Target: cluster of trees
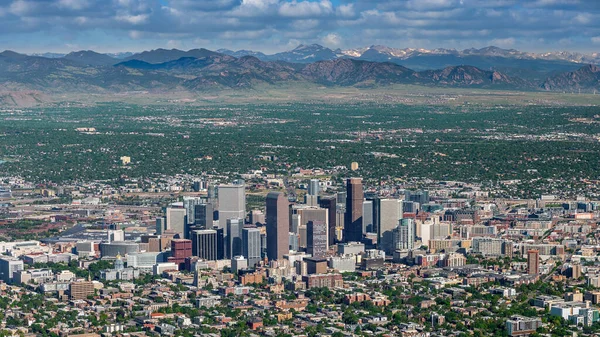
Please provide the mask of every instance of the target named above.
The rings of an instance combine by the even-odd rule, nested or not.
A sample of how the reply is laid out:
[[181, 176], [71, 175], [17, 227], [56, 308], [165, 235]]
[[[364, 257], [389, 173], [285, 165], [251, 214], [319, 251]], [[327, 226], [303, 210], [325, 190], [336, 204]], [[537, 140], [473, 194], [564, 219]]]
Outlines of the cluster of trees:
[[89, 265], [88, 269], [80, 268], [76, 260], [71, 260], [68, 264], [64, 263], [56, 263], [52, 262], [46, 263], [36, 263], [32, 266], [35, 268], [47, 268], [53, 271], [53, 273], [58, 273], [66, 270], [70, 271], [76, 275], [77, 277], [84, 278], [90, 277], [93, 278], [99, 275], [100, 271], [114, 268], [114, 262], [105, 260], [99, 260]]
[[[600, 145], [591, 137], [600, 132], [600, 124], [572, 123], [573, 118], [594, 118], [595, 111], [588, 107], [506, 107], [488, 106], [458, 107], [383, 105], [368, 103], [340, 105], [320, 104], [281, 104], [246, 106], [230, 106], [225, 108], [161, 107], [143, 107], [113, 103], [83, 108], [48, 108], [26, 112], [35, 119], [3, 121], [0, 132], [6, 135], [0, 157], [8, 160], [0, 166], [0, 173], [19, 174], [33, 181], [52, 181], [108, 179], [116, 181], [123, 177], [150, 177], [160, 174], [215, 172], [225, 173], [244, 172], [263, 165], [273, 172], [285, 172], [291, 167], [331, 167], [357, 161], [360, 166], [360, 174], [366, 178], [425, 176], [429, 178], [492, 181], [516, 178], [560, 178], [571, 176], [597, 179], [596, 164]], [[530, 137], [544, 136], [563, 131], [585, 135], [557, 140], [537, 140]], [[220, 118], [238, 123], [232, 126], [216, 126], [202, 121], [209, 118]], [[95, 126], [99, 134], [78, 133], [74, 128]], [[120, 156], [132, 156], [132, 164], [122, 166]], [[544, 183], [533, 185], [533, 193], [543, 193]], [[397, 157], [375, 157], [371, 152], [383, 152]], [[274, 161], [257, 159], [262, 154], [276, 157]], [[365, 133], [373, 130], [381, 131], [377, 137]], [[202, 159], [211, 155], [212, 160]]]

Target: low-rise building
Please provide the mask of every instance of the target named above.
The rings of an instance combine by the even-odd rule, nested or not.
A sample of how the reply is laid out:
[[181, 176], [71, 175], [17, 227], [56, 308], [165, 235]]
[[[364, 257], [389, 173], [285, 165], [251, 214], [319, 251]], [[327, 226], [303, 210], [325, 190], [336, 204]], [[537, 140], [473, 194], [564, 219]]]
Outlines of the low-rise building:
[[541, 318], [537, 317], [526, 317], [518, 315], [513, 315], [506, 322], [506, 328], [508, 336], [518, 336], [529, 335], [535, 332], [538, 328], [542, 326]]

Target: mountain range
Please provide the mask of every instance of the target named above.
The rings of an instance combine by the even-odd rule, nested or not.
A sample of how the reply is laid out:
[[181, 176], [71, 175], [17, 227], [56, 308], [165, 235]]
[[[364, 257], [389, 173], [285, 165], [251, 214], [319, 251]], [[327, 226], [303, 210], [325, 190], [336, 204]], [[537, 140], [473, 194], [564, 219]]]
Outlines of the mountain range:
[[537, 54], [491, 47], [459, 51], [451, 49], [397, 49], [379, 46], [349, 50], [334, 50], [318, 45], [302, 45], [292, 50], [271, 55], [247, 50], [234, 51], [222, 49], [215, 51], [204, 49], [180, 50], [159, 49], [137, 53], [104, 54], [91, 51], [80, 51], [62, 55], [54, 54], [27, 55], [9, 51], [0, 52], [0, 90], [38, 90], [44, 92], [97, 92], [199, 90], [214, 90], [252, 88], [258, 85], [274, 85], [290, 82], [306, 82], [320, 85], [369, 87], [394, 84], [410, 84], [432, 86], [510, 89], [521, 90], [574, 91], [594, 92], [600, 88], [600, 70], [595, 64], [600, 63], [600, 56], [564, 52]]
[[550, 74], [575, 70], [585, 64], [600, 64], [600, 54], [596, 53], [588, 55], [579, 53], [567, 52], [531, 53], [510, 49], [504, 49], [492, 46], [479, 49], [471, 48], [460, 51], [453, 49], [435, 49], [431, 50], [410, 48], [400, 49], [377, 45], [362, 48], [343, 50], [339, 49], [333, 50], [317, 44], [311, 45], [301, 45], [290, 51], [269, 55], [258, 52], [245, 50], [233, 51], [225, 49], [218, 50], [218, 52], [237, 57], [249, 55], [254, 56], [264, 61], [283, 61], [297, 63], [309, 63], [340, 58], [348, 58], [376, 62], [390, 62], [402, 65], [418, 71], [422, 70], [441, 69], [449, 66], [462, 65], [469, 65], [488, 70], [497, 70], [508, 74], [524, 77], [529, 80], [539, 81]]

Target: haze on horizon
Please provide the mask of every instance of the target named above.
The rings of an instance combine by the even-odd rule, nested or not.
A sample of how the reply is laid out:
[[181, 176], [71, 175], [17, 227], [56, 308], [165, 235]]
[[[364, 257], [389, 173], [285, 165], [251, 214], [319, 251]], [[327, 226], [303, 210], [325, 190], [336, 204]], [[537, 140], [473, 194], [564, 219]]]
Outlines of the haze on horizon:
[[589, 53], [600, 49], [600, 2], [580, 0], [307, 0], [19, 0], [5, 0], [0, 2], [0, 50], [8, 49], [26, 53], [45, 52], [65, 52], [88, 49], [103, 52], [139, 51], [160, 48], [192, 49], [202, 47], [210, 49], [249, 49], [270, 53], [291, 49], [300, 44], [318, 43], [331, 48], [354, 48], [377, 44], [398, 48], [478, 48], [491, 45], [533, 52], [564, 50]]

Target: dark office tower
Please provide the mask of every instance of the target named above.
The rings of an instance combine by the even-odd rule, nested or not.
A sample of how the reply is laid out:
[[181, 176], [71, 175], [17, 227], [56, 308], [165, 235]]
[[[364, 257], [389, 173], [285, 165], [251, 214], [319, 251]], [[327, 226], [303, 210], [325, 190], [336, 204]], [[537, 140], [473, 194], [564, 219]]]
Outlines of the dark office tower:
[[215, 229], [217, 237], [217, 259], [220, 260], [225, 259], [225, 229], [223, 228], [219, 228]]
[[201, 204], [195, 205], [194, 210], [194, 224], [205, 228], [206, 229], [211, 229], [213, 220], [213, 209], [212, 204], [208, 203], [203, 203]]
[[242, 233], [242, 255], [247, 259], [249, 267], [253, 267], [260, 262], [261, 258], [261, 234], [259, 229], [255, 228], [243, 228]]
[[358, 242], [362, 241], [362, 229], [363, 225], [362, 222], [363, 200], [363, 193], [362, 178], [349, 178], [347, 181], [347, 189], [346, 206], [344, 236], [344, 240], [347, 242]]
[[236, 256], [242, 255], [242, 236], [243, 220], [239, 219], [227, 219], [227, 235], [226, 239], [227, 245], [227, 258], [232, 258]]
[[419, 209], [419, 203], [412, 201], [404, 201], [402, 202], [403, 212], [406, 213], [417, 213]]
[[201, 189], [201, 182], [199, 181], [194, 181], [192, 187], [193, 191], [195, 192], [199, 192]]
[[344, 205], [346, 201], [347, 197], [347, 192], [338, 192], [336, 195], [338, 205], [339, 204], [340, 204]]
[[332, 196], [333, 197], [324, 197], [320, 199], [320, 207], [328, 210], [328, 245], [334, 245], [336, 236], [335, 232], [337, 223], [336, 222], [336, 198]]
[[183, 202], [183, 207], [186, 211], [187, 220], [186, 224], [191, 224], [189, 225], [195, 224], [195, 206], [204, 203], [203, 199], [198, 197], [184, 197]]
[[263, 259], [267, 257], [267, 237], [266, 233], [262, 233], [260, 234], [261, 252], [261, 259]]
[[374, 233], [376, 232], [375, 227], [373, 221], [373, 201], [368, 199], [363, 202], [363, 233]]
[[217, 260], [217, 231], [213, 230], [197, 230], [192, 232], [192, 251], [193, 255], [206, 260]]
[[269, 260], [279, 260], [283, 259], [283, 255], [289, 252], [288, 246], [289, 244], [289, 202], [282, 192], [270, 192], [266, 198], [266, 219], [267, 241], [267, 256]]
[[159, 217], [157, 218], [156, 219], [156, 233], [157, 235], [161, 235], [166, 229], [166, 217]]
[[319, 258], [325, 256], [328, 248], [327, 239], [327, 224], [323, 221], [309, 221], [307, 225], [307, 253], [311, 254], [313, 258]]
[[414, 191], [407, 190], [405, 193], [405, 200], [410, 201], [416, 202], [422, 205], [429, 202], [430, 198], [429, 197], [429, 191], [424, 190]]
[[192, 225], [186, 224], [186, 228], [184, 236], [185, 239], [192, 239], [192, 232], [197, 230], [206, 229], [202, 226], [196, 225]]
[[[370, 221], [368, 220], [366, 221], [372, 223], [373, 228], [373, 232], [379, 233], [380, 216], [381, 212], [381, 205], [379, 196], [375, 195], [368, 195], [367, 200], [371, 202], [371, 217]], [[364, 213], [363, 216], [365, 216]]]

